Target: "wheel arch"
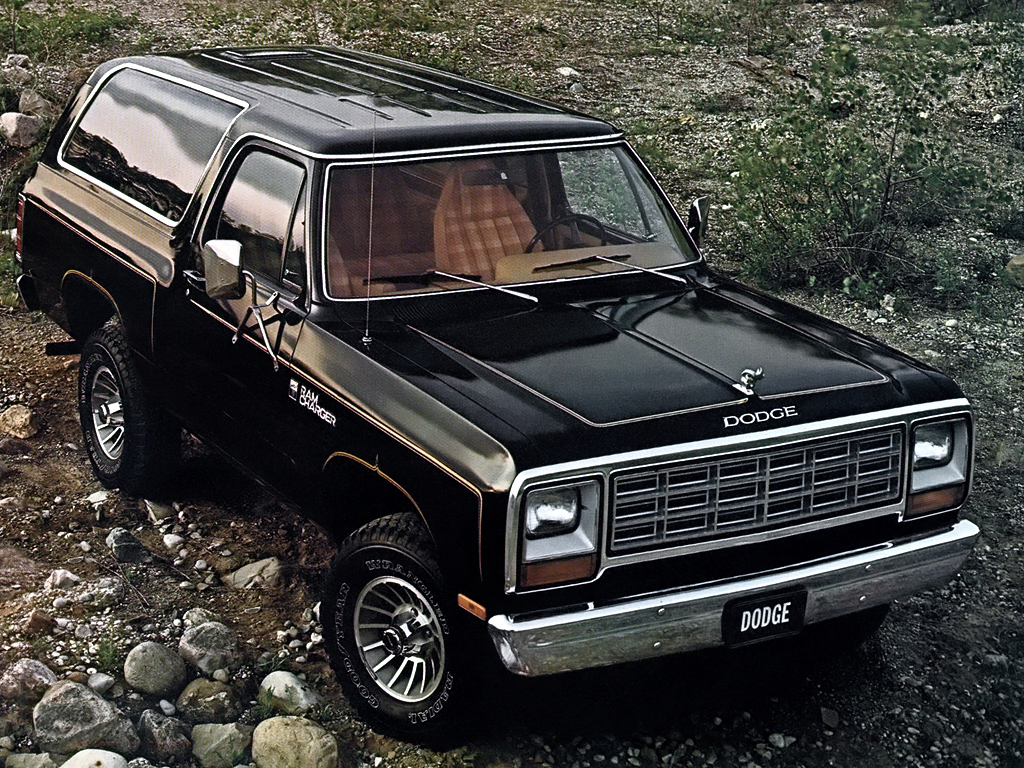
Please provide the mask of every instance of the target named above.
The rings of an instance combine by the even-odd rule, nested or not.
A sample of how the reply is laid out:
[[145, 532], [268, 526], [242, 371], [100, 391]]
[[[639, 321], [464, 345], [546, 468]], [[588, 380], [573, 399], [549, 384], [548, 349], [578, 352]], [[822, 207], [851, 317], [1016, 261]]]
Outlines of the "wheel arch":
[[116, 316], [123, 326], [123, 318], [115, 300], [109, 292], [89, 276], [77, 271], [69, 271], [64, 277], [60, 287], [70, 332], [77, 341], [82, 342], [112, 317]]
[[[339, 543], [362, 526], [382, 517], [402, 512], [412, 513], [420, 520], [436, 551], [442, 571], [453, 586], [479, 580], [479, 518], [481, 507], [480, 496], [434, 466], [402, 466], [396, 475], [387, 470], [379, 458], [373, 461], [345, 452], [334, 452], [324, 463], [319, 503], [321, 524]], [[337, 512], [338, 499], [345, 499], [345, 514]], [[460, 490], [464, 499], [461, 504], [456, 495]]]

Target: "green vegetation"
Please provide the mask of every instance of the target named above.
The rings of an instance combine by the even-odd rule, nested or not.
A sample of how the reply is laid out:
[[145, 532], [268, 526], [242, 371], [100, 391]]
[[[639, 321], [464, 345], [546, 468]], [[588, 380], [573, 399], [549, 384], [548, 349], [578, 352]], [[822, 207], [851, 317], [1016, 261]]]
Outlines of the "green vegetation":
[[1004, 88], [1008, 100], [1016, 68], [1024, 68], [1024, 61], [997, 60], [988, 53], [977, 53], [964, 39], [938, 34], [923, 24], [928, 7], [904, 2], [898, 15], [855, 39], [849, 34], [822, 32], [823, 51], [805, 88], [794, 89], [736, 152], [733, 190], [744, 269], [750, 277], [767, 284], [801, 283], [839, 288], [864, 297], [907, 284], [957, 303], [987, 280], [998, 280], [999, 266], [970, 263], [971, 251], [949, 254], [910, 244], [912, 232], [969, 216], [1009, 234], [1017, 229], [1022, 196], [1000, 177], [1013, 155], [971, 146], [944, 109], [953, 80], [984, 83], [987, 88]]
[[123, 664], [123, 659], [116, 645], [113, 640], [107, 637], [104, 637], [99, 639], [95, 656], [95, 665], [98, 670], [109, 674], [116, 675], [122, 670]]
[[73, 53], [76, 47], [108, 44], [115, 38], [117, 32], [127, 29], [133, 22], [133, 18], [115, 10], [94, 10], [77, 5], [69, 0], [51, 0], [41, 9], [38, 4], [28, 5], [27, 0], [7, 0], [7, 12], [0, 21], [0, 37], [9, 52], [27, 54], [37, 60], [48, 60], [53, 55], [65, 56]]

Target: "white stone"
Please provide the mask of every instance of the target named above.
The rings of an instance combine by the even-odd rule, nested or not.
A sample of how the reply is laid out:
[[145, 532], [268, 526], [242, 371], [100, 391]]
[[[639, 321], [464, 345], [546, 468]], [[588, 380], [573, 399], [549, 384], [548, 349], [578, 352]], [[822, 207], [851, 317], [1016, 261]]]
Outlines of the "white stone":
[[225, 584], [236, 589], [250, 589], [257, 586], [268, 588], [272, 588], [280, 586], [282, 578], [282, 565], [277, 558], [271, 557], [247, 565], [224, 577]]
[[127, 768], [128, 763], [124, 757], [119, 754], [105, 750], [97, 749], [85, 749], [76, 753], [60, 766], [63, 768]]
[[[193, 755], [201, 768], [232, 768], [235, 764], [235, 758], [249, 748], [253, 737], [254, 727], [235, 723], [226, 725], [216, 724], [200, 724], [192, 727]], [[278, 763], [274, 768], [284, 768], [285, 763]], [[301, 766], [305, 767], [305, 763], [293, 763], [296, 767]]]
[[55, 589], [70, 589], [77, 585], [80, 581], [79, 577], [73, 573], [64, 569], [55, 569], [50, 574], [46, 580], [44, 586], [47, 591], [51, 591]]
[[260, 684], [259, 693], [275, 710], [287, 715], [298, 715], [305, 714], [313, 707], [322, 704], [323, 699], [312, 687], [298, 678], [292, 673], [282, 670], [269, 673]]

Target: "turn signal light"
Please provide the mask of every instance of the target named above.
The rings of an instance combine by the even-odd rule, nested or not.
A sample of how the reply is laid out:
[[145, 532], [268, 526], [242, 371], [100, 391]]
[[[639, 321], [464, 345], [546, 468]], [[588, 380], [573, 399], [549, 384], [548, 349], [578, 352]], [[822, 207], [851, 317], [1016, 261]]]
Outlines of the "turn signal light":
[[945, 509], [954, 508], [962, 503], [966, 494], [966, 485], [957, 485], [944, 488], [910, 495], [906, 516], [910, 518]]
[[536, 587], [552, 584], [583, 580], [590, 578], [595, 574], [597, 563], [597, 556], [595, 552], [587, 555], [550, 561], [545, 561], [523, 564], [521, 578], [522, 587]]

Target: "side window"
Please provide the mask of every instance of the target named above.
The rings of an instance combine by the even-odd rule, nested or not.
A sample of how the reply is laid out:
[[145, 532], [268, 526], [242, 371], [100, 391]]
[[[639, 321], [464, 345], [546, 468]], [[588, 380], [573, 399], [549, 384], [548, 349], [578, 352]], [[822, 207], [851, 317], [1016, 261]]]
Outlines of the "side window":
[[242, 107], [213, 96], [135, 69], [125, 69], [116, 73], [104, 83], [72, 133], [64, 151], [63, 160], [69, 165], [171, 221], [179, 221], [215, 150]]
[[592, 216], [624, 233], [635, 236], [644, 230], [635, 195], [630, 186], [622, 184], [623, 170], [611, 149], [587, 152], [563, 153], [559, 157], [568, 202], [572, 212]]
[[220, 210], [207, 227], [207, 239], [222, 239], [237, 240], [242, 244], [241, 255], [243, 267], [254, 274], [278, 283], [285, 283], [300, 291], [305, 285], [305, 216], [304, 193], [305, 171], [303, 167], [289, 160], [261, 151], [254, 151], [246, 155], [237, 169], [223, 197]]

